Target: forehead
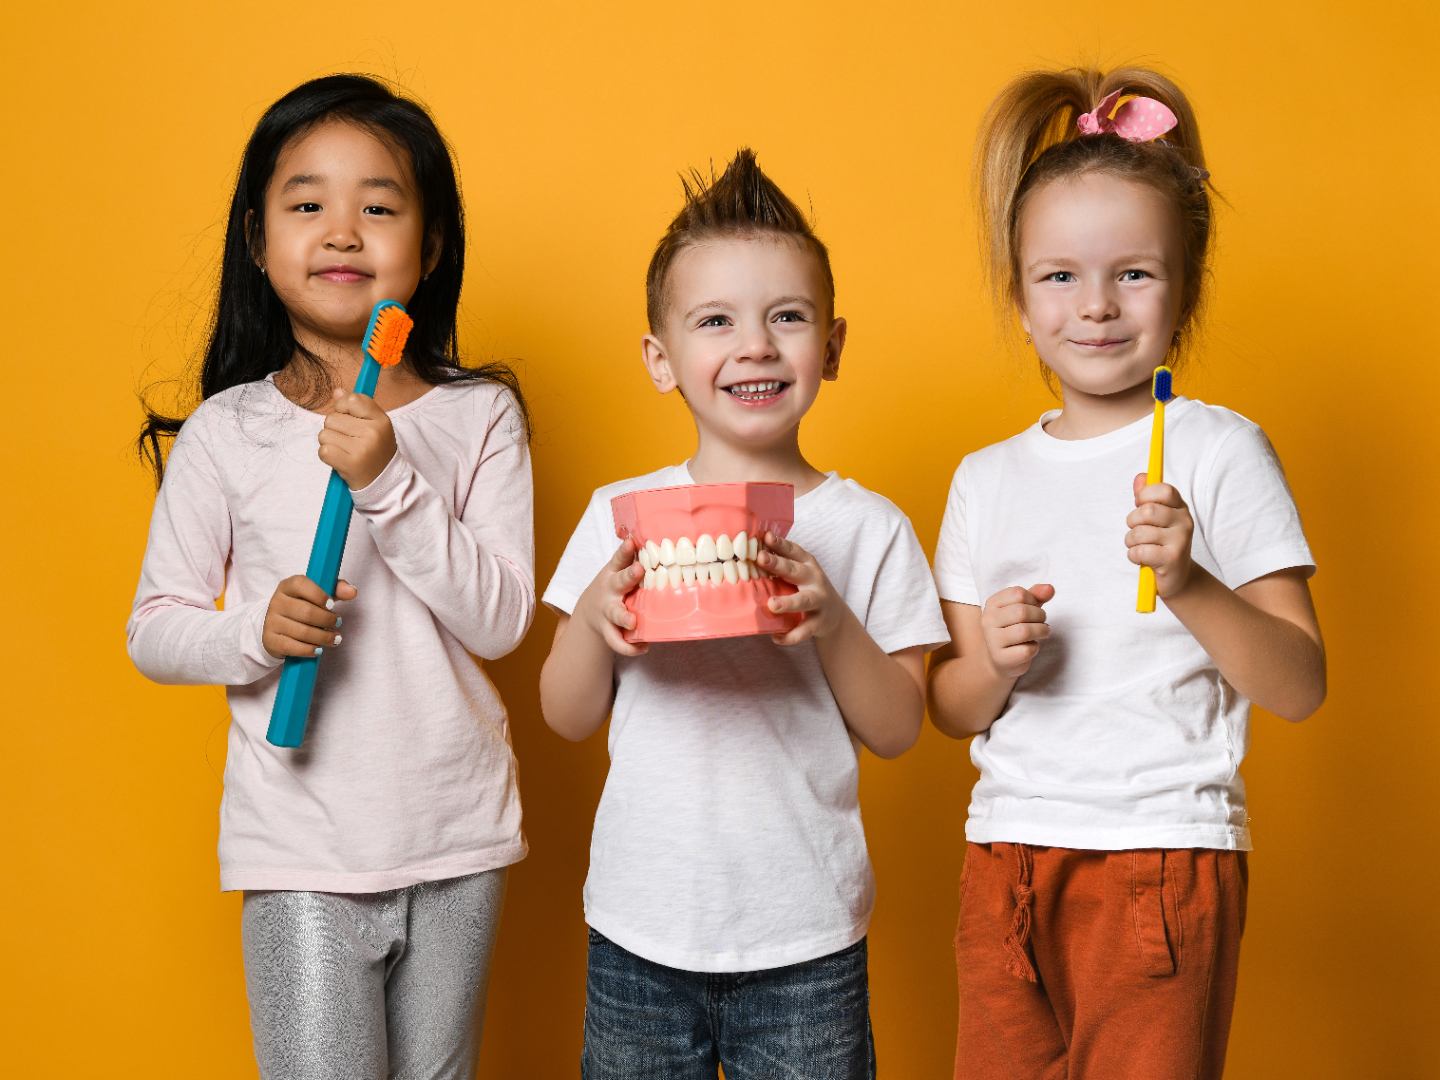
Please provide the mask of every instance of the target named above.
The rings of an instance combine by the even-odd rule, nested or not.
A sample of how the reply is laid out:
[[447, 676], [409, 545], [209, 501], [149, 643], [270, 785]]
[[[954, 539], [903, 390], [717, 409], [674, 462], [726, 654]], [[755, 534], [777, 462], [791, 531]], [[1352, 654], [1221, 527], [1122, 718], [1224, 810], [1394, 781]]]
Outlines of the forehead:
[[818, 256], [803, 240], [788, 235], [759, 233], [754, 235], [710, 238], [684, 247], [674, 258], [667, 273], [666, 289], [672, 306], [683, 311], [694, 304], [717, 300], [741, 303], [748, 301], [764, 302], [778, 294], [809, 297], [819, 308], [824, 302], [824, 279]]
[[364, 126], [341, 120], [326, 120], [299, 135], [285, 145], [277, 160], [271, 183], [283, 185], [296, 176], [310, 177], [321, 183], [355, 183], [374, 178], [387, 178], [398, 182], [407, 189], [413, 189], [413, 173], [406, 153]]
[[1176, 209], [1164, 195], [1151, 186], [1094, 171], [1081, 176], [1054, 180], [1032, 192], [1025, 202], [1019, 223], [1019, 242], [1022, 264], [1044, 257], [1104, 257], [1107, 253], [1130, 254], [1145, 252], [1174, 256], [1180, 247], [1180, 225]]

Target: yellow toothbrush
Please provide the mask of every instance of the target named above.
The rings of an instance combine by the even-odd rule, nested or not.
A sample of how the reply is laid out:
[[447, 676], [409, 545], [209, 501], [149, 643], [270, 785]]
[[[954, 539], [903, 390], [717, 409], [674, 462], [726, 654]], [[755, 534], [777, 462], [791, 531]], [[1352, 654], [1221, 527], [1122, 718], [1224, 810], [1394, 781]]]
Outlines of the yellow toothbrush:
[[[1161, 483], [1163, 475], [1165, 403], [1173, 398], [1172, 382], [1173, 372], [1168, 366], [1155, 367], [1152, 377], [1152, 395], [1155, 402], [1147, 474], [1147, 485]], [[1141, 566], [1139, 576], [1137, 613], [1151, 613], [1155, 612], [1157, 591], [1155, 574], [1152, 567]]]

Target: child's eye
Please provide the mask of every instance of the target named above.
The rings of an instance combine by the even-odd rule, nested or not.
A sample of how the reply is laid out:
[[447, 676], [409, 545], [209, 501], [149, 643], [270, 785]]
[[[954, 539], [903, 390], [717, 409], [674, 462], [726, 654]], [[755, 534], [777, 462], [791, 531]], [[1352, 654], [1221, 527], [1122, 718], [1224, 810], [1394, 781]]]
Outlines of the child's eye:
[[778, 313], [775, 317], [776, 321], [789, 322], [802, 322], [806, 321], [806, 317], [803, 312], [796, 310], [786, 310]]
[[1123, 282], [1132, 282], [1146, 279], [1152, 276], [1147, 271], [1135, 269], [1123, 271], [1119, 278]]
[[311, 214], [319, 212], [322, 209], [318, 203], [310, 202], [305, 202], [295, 206], [294, 209], [298, 213]]
[[1047, 275], [1044, 280], [1053, 282], [1059, 284], [1066, 284], [1073, 283], [1075, 277], [1072, 272], [1064, 271], [1057, 271]]
[[726, 316], [717, 314], [706, 317], [699, 322], [697, 326], [704, 327], [711, 327], [728, 325], [729, 320]]
[[364, 213], [376, 216], [390, 215], [395, 214], [393, 210], [387, 207], [377, 205], [371, 206], [365, 208]]

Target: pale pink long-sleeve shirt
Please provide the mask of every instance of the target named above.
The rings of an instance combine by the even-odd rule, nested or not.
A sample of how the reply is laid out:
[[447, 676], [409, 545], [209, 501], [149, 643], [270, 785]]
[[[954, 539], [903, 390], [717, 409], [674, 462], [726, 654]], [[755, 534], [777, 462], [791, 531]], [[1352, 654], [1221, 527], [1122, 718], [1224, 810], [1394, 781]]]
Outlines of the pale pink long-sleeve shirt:
[[323, 417], [291, 404], [269, 379], [220, 392], [197, 408], [176, 439], [155, 507], [139, 586], [128, 627], [129, 654], [141, 672], [160, 683], [225, 684], [231, 712], [219, 841], [222, 888], [374, 892], [501, 867], [526, 854], [506, 709], [475, 657], [496, 659], [517, 647], [534, 616], [532, 480], [523, 426], [512, 394], [492, 382], [441, 385], [390, 413], [399, 450], [383, 472], [353, 497], [356, 505], [340, 574], [360, 590], [356, 600], [341, 604], [343, 644], [325, 651], [303, 748], [277, 749], [265, 739], [281, 663], [262, 647], [261, 631], [268, 602], [280, 580], [305, 569], [329, 470], [315, 454]]

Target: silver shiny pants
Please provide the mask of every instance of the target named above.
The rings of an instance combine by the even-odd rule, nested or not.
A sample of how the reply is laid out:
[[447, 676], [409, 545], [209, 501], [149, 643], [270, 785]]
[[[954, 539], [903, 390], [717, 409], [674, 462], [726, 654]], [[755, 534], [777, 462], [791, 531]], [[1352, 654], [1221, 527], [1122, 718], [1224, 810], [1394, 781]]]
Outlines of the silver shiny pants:
[[430, 882], [377, 894], [339, 894], [293, 891], [246, 891], [243, 902], [242, 935], [245, 972], [257, 1060], [263, 1080], [469, 1080], [473, 1077], [491, 956], [503, 900], [505, 868], [459, 878]]

